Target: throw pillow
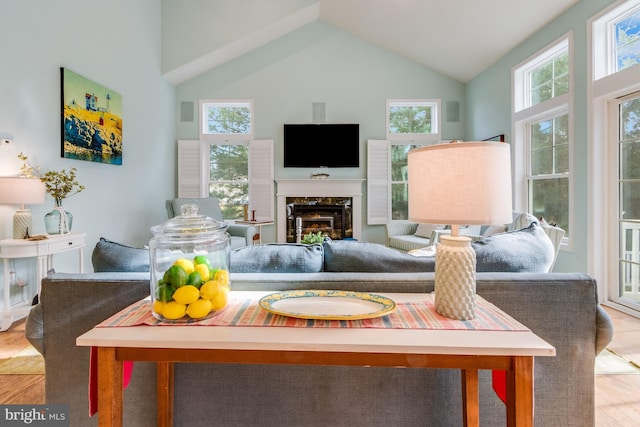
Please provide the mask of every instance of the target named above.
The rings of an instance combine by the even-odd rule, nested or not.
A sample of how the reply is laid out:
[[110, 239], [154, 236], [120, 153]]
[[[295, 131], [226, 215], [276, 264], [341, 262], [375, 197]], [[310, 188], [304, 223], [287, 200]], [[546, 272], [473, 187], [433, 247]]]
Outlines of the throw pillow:
[[555, 256], [553, 244], [537, 221], [532, 223], [526, 228], [494, 235], [472, 243], [472, 246], [476, 253], [477, 267], [476, 272], [536, 272], [547, 273], [552, 266]]
[[256, 245], [242, 247], [231, 251], [230, 260], [230, 271], [241, 273], [310, 273], [322, 271], [323, 265], [323, 246], [320, 244], [305, 245], [307, 244], [272, 243], [268, 244]]
[[333, 240], [326, 238], [324, 244], [324, 270], [331, 272], [387, 272], [391, 273], [408, 272], [434, 272], [435, 257], [416, 257], [379, 244], [349, 240]]
[[431, 224], [419, 224], [414, 235], [420, 237], [427, 238], [431, 238], [433, 231], [437, 230], [441, 230], [445, 228], [445, 226], [443, 225]]
[[94, 249], [92, 255], [92, 261], [94, 272], [150, 272], [150, 261], [149, 250], [144, 248], [135, 248], [111, 241], [101, 237]]
[[487, 237], [507, 231], [507, 225], [491, 225], [486, 228], [486, 229], [482, 235], [483, 237]]

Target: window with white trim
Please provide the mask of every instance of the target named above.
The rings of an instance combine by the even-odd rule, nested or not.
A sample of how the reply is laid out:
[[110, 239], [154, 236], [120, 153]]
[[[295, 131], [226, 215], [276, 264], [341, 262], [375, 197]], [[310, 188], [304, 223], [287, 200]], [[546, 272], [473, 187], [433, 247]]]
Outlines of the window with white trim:
[[523, 210], [558, 226], [566, 231], [563, 244], [569, 244], [572, 228], [572, 187], [571, 183], [572, 147], [572, 115], [571, 53], [571, 36], [568, 35], [513, 69], [514, 98], [513, 102], [515, 173], [515, 180], [519, 185], [516, 189], [516, 210]]
[[415, 143], [429, 141], [436, 141], [441, 139], [440, 119], [441, 99], [388, 99], [386, 103], [386, 127], [387, 139], [391, 141], [414, 141]]
[[613, 8], [594, 21], [592, 25], [592, 33], [594, 64], [593, 73], [594, 81], [627, 69], [640, 63], [640, 0], [628, 0]]
[[202, 150], [204, 156], [205, 172], [204, 182], [207, 196], [218, 198], [224, 219], [243, 219], [244, 205], [249, 203], [249, 144], [253, 137], [253, 102], [249, 100], [201, 100], [200, 105], [200, 140], [205, 142], [208, 149]]
[[407, 153], [413, 148], [439, 141], [441, 137], [440, 123], [441, 111], [441, 99], [389, 99], [386, 104], [387, 118], [387, 138], [390, 143], [390, 166], [391, 180], [390, 184], [391, 210], [391, 220], [408, 220], [408, 182]]

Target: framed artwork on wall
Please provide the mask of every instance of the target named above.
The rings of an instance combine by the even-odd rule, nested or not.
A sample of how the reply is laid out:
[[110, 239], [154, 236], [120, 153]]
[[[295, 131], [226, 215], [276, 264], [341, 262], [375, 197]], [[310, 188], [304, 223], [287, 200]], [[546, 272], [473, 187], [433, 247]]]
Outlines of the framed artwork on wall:
[[66, 68], [61, 68], [61, 93], [62, 133], [61, 156], [65, 158], [98, 162], [117, 165], [122, 165], [122, 96], [118, 93], [86, 78]]

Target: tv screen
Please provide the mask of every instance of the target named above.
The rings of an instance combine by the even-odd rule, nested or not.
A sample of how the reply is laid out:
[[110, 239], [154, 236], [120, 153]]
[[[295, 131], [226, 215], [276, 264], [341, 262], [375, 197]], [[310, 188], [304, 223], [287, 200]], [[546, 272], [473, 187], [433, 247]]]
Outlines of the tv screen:
[[319, 167], [338, 168], [359, 167], [359, 124], [284, 124], [284, 167], [312, 168]]

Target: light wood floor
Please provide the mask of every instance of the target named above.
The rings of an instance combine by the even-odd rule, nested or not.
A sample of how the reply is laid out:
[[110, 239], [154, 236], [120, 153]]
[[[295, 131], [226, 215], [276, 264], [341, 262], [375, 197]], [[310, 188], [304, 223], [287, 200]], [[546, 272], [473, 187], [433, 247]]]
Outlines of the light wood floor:
[[[626, 427], [637, 426], [640, 418], [640, 375], [595, 375], [596, 427]], [[44, 404], [44, 375], [0, 375], [0, 404]], [[608, 348], [616, 353], [640, 366], [640, 320], [610, 308], [606, 308], [613, 320], [615, 329], [614, 337]], [[23, 349], [28, 343], [24, 337], [24, 320], [15, 323], [8, 331], [0, 332], [0, 360], [8, 358]]]

